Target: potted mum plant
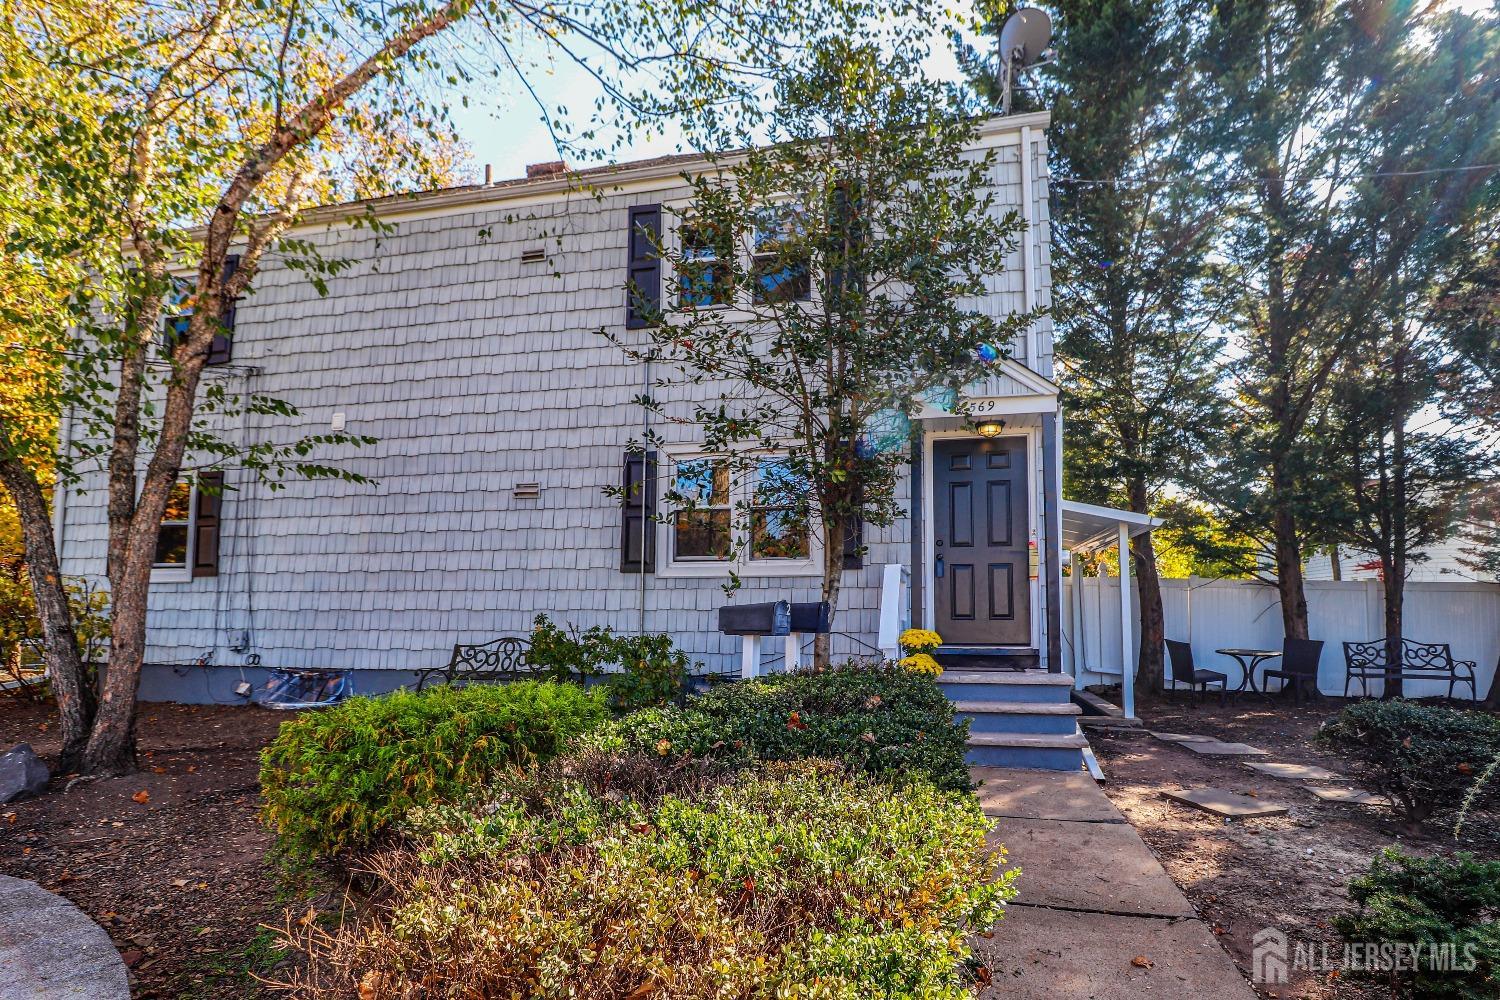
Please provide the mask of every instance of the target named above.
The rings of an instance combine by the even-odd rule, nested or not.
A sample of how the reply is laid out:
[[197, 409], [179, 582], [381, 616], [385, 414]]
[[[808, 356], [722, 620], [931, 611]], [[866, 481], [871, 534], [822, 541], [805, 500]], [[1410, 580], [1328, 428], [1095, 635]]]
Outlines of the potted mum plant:
[[933, 630], [912, 628], [902, 632], [898, 640], [903, 656], [898, 662], [898, 666], [910, 672], [929, 675], [935, 677], [942, 673], [942, 668], [932, 655], [932, 651], [942, 644], [942, 637]]

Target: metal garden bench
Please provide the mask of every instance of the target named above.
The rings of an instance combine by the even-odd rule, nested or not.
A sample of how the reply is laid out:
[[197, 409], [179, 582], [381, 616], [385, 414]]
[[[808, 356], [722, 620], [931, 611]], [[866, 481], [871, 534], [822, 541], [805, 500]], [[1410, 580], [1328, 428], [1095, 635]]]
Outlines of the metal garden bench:
[[1477, 702], [1475, 661], [1454, 660], [1448, 643], [1422, 643], [1406, 639], [1401, 642], [1401, 659], [1399, 664], [1390, 664], [1385, 639], [1366, 642], [1343, 642], [1346, 665], [1346, 681], [1344, 693], [1347, 698], [1352, 682], [1359, 679], [1363, 696], [1368, 697], [1368, 682], [1373, 679], [1385, 681], [1392, 678], [1446, 681], [1450, 700], [1457, 685], [1466, 684], [1471, 688], [1471, 698]]
[[465, 684], [475, 682], [499, 682], [518, 679], [533, 673], [527, 658], [529, 641], [515, 637], [502, 637], [482, 644], [455, 644], [450, 661], [445, 666], [428, 668], [417, 673], [416, 690], [420, 692], [427, 683]]

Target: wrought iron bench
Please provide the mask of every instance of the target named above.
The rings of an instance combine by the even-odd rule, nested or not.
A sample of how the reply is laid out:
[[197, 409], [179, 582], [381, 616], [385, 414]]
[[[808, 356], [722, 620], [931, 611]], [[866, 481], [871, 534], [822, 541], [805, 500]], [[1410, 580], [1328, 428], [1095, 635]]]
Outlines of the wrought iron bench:
[[427, 683], [465, 684], [473, 682], [498, 682], [518, 679], [531, 673], [532, 669], [527, 659], [529, 641], [516, 637], [504, 637], [480, 644], [455, 644], [450, 662], [444, 666], [428, 668], [417, 673], [416, 690], [420, 692]]
[[1471, 698], [1477, 702], [1477, 694], [1474, 661], [1454, 660], [1448, 643], [1421, 643], [1403, 638], [1401, 645], [1401, 662], [1393, 666], [1389, 661], [1387, 643], [1383, 639], [1366, 642], [1343, 642], [1346, 665], [1346, 682], [1344, 692], [1346, 698], [1353, 680], [1360, 680], [1362, 694], [1368, 698], [1368, 681], [1372, 679], [1433, 680], [1446, 681], [1450, 700], [1457, 685], [1466, 684], [1471, 688]]

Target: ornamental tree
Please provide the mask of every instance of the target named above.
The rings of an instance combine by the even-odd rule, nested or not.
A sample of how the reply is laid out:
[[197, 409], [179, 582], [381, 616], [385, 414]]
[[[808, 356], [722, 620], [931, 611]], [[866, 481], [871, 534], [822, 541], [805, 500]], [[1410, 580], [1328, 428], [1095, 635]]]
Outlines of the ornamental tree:
[[[723, 534], [721, 554], [732, 561], [746, 553], [817, 558], [821, 566], [821, 597], [837, 610], [848, 536], [857, 524], [888, 525], [899, 515], [898, 483], [909, 460], [909, 419], [925, 393], [947, 392], [980, 378], [1031, 317], [991, 312], [986, 280], [1004, 271], [1023, 225], [1014, 212], [1000, 212], [992, 188], [993, 155], [973, 151], [980, 120], [951, 87], [923, 77], [919, 23], [880, 42], [853, 23], [821, 39], [776, 82], [767, 146], [710, 159], [709, 168], [685, 177], [693, 190], [687, 207], [675, 213], [677, 239], [661, 241], [659, 251], [676, 278], [663, 309], [643, 331], [603, 332], [634, 360], [649, 361], [660, 375], [641, 402], [664, 419], [688, 420], [700, 428], [705, 449], [729, 475], [755, 483], [731, 514], [741, 530]], [[701, 508], [724, 484], [679, 474], [662, 496], [679, 518]], [[708, 387], [694, 392], [707, 402], [688, 404], [680, 399], [682, 385]], [[829, 636], [822, 635], [815, 649], [816, 663], [829, 662]], [[661, 434], [651, 431], [645, 444], [661, 446]], [[778, 458], [771, 475], [765, 457]]]
[[72, 0], [0, 0], [4, 75], [0, 79], [0, 280], [42, 290], [4, 318], [26, 334], [6, 350], [6, 382], [23, 362], [43, 358], [30, 402], [73, 412], [78, 445], [56, 457], [59, 480], [66, 485], [91, 466], [108, 472], [108, 577], [112, 614], [107, 673], [95, 686], [80, 663], [36, 460], [52, 450], [46, 420], [19, 420], [14, 407], [0, 406], [0, 478], [18, 506], [62, 724], [63, 770], [112, 775], [131, 768], [137, 684], [146, 649], [147, 596], [160, 522], [181, 472], [231, 461], [262, 475], [350, 476], [337, 466], [339, 450], [360, 440], [327, 434], [280, 447], [253, 442], [243, 447], [213, 433], [204, 413], [296, 415], [286, 403], [255, 394], [236, 395], [203, 374], [216, 339], [232, 335], [223, 319], [269, 258], [302, 272], [320, 287], [349, 262], [325, 259], [295, 231], [308, 206], [445, 184], [453, 161], [445, 89], [472, 84], [478, 68], [525, 85], [523, 48], [582, 64], [606, 93], [593, 120], [548, 115], [556, 134], [586, 140], [594, 126], [649, 121], [678, 112], [717, 123], [736, 107], [746, 81], [776, 61], [828, 5], [769, 0], [606, 0], [577, 6], [511, 0], [416, 0], [396, 5], [360, 0], [126, 0], [105, 6]]

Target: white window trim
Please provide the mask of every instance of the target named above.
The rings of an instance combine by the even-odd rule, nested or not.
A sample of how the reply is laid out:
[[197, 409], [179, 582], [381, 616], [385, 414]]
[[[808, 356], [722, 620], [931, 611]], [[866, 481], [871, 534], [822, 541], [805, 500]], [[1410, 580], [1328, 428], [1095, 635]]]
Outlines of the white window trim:
[[190, 583], [193, 579], [193, 570], [197, 530], [198, 508], [198, 478], [196, 472], [187, 472], [179, 480], [187, 483], [189, 489], [187, 529], [187, 537], [185, 551], [185, 561], [182, 565], [153, 563], [150, 576], [150, 583]]
[[[751, 559], [744, 515], [753, 485], [742, 475], [740, 483], [730, 479], [731, 551], [738, 554], [726, 560], [697, 559], [675, 559], [675, 519], [669, 515], [675, 511], [664, 499], [657, 533], [657, 577], [664, 578], [728, 579], [732, 573], [742, 578], [822, 577], [822, 533], [816, 523], [808, 524], [809, 554], [806, 559]], [[698, 447], [682, 446], [663, 449], [663, 459], [658, 468], [658, 497], [665, 497], [674, 484], [676, 466], [680, 462], [702, 459], [723, 459], [724, 455], [706, 452]], [[780, 453], [755, 451], [755, 457], [774, 458]]]

